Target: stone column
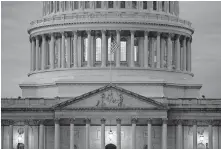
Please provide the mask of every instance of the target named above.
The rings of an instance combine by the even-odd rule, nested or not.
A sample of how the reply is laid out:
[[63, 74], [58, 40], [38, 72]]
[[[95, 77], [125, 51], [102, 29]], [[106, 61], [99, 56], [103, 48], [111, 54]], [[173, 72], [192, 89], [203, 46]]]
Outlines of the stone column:
[[103, 117], [101, 120], [101, 149], [105, 149], [105, 121], [106, 121]]
[[197, 149], [197, 121], [194, 120], [193, 123], [193, 149]]
[[106, 43], [106, 34], [105, 36], [106, 31], [104, 30], [101, 31], [102, 35], [102, 46], [101, 44], [102, 47], [101, 52], [102, 56], [101, 54], [102, 58], [101, 57], [102, 61], [101, 67], [106, 67], [107, 56], [105, 55], [107, 55], [107, 51], [106, 46], [107, 48]]
[[39, 137], [39, 149], [44, 149], [44, 121], [42, 120], [40, 120], [39, 125], [40, 123]]
[[131, 59], [130, 63], [130, 67], [134, 67], [134, 35], [135, 31], [130, 31], [131, 35], [131, 46], [130, 51], [131, 49], [131, 55], [130, 53], [131, 56], [130, 61]]
[[161, 149], [167, 149], [167, 122], [168, 120], [167, 119], [163, 119], [162, 130], [162, 138]]
[[161, 41], [160, 46], [160, 63], [161, 61], [160, 65], [162, 65], [159, 67], [164, 68], [164, 62], [165, 48], [165, 42], [164, 38], [161, 38], [160, 43]]
[[136, 149], [136, 127], [137, 119], [133, 118], [131, 122], [132, 124], [132, 137], [131, 135], [132, 139], [132, 149]]
[[91, 67], [91, 31], [89, 31], [91, 30], [87, 31], [88, 38], [87, 51], [87, 67]]
[[71, 67], [71, 37], [68, 37], [68, 35], [66, 35], [67, 39], [67, 54], [66, 52], [67, 58], [67, 63], [66, 67], [69, 68]]
[[168, 51], [167, 56], [167, 68], [171, 70], [172, 68], [172, 42], [171, 37], [172, 39], [173, 34], [168, 34], [167, 43], [167, 53]]
[[33, 50], [32, 45], [33, 41], [31, 37], [29, 38], [30, 44], [30, 72], [34, 71], [33, 70]]
[[154, 42], [154, 37], [151, 37], [151, 68], [154, 68], [155, 66], [154, 58], [155, 56], [155, 42], [154, 44], [155, 40]]
[[209, 149], [213, 149], [213, 130], [212, 121], [209, 121], [209, 127], [208, 125], [209, 135], [209, 143], [208, 141], [209, 145]]
[[61, 68], [61, 38], [59, 37], [57, 38], [58, 48], [58, 63], [57, 61], [58, 68]]
[[186, 38], [184, 35], [183, 44], [183, 71], [186, 71], [187, 58], [186, 53], [187, 53], [186, 50]]
[[182, 141], [183, 137], [182, 139], [183, 134], [182, 121], [181, 120], [177, 120], [177, 124], [176, 135], [176, 149], [183, 149], [183, 139]]
[[144, 37], [139, 37], [138, 46], [138, 59], [140, 66], [140, 67], [144, 67]]
[[42, 56], [41, 61], [42, 59], [41, 66], [41, 70], [44, 70], [45, 69], [46, 57], [46, 35], [43, 34], [42, 37], [42, 48], [41, 55], [42, 53], [41, 58]]
[[180, 35], [176, 35], [176, 40], [175, 44], [176, 42], [175, 50], [177, 51], [176, 54], [176, 70], [180, 70], [180, 39], [179, 41]]
[[75, 143], [74, 134], [74, 125], [75, 119], [71, 118], [70, 121], [70, 149], [76, 149], [74, 147]]
[[40, 53], [39, 49], [40, 51], [39, 46], [39, 38], [40, 37], [36, 36], [36, 71], [40, 70], [39, 69], [39, 63]]
[[61, 46], [61, 68], [65, 68], [65, 33], [63, 32], [61, 32], [62, 37]]
[[74, 58], [74, 67], [78, 67], [78, 62], [77, 64], [78, 60], [77, 49], [77, 31], [73, 31], [74, 38], [73, 42], [73, 46]]
[[56, 119], [54, 120], [55, 124], [55, 130], [54, 143], [54, 149], [60, 149], [60, 126], [59, 119]]
[[36, 69], [36, 63], [35, 65], [36, 61], [36, 50], [35, 43], [35, 39], [33, 36], [32, 41], [32, 57], [31, 55], [32, 61], [32, 71], [35, 71]]
[[28, 121], [25, 121], [25, 124], [24, 129], [25, 127], [24, 136], [24, 149], [29, 149], [29, 128]]
[[146, 68], [150, 67], [148, 65], [148, 60], [149, 62], [148, 57], [148, 41], [149, 43], [148, 38], [148, 31], [145, 31], [144, 34], [144, 67]]
[[150, 119], [147, 120], [148, 126], [148, 141], [147, 139], [148, 148], [146, 149], [152, 149], [152, 120]]
[[157, 64], [157, 68], [160, 68], [161, 59], [159, 58], [161, 57], [160, 54], [160, 49], [161, 51], [160, 46], [160, 37], [161, 33], [159, 32], [157, 32], [157, 52], [156, 56], [157, 60], [156, 58]]
[[13, 149], [13, 122], [12, 121], [8, 122], [10, 123], [9, 126], [9, 133], [8, 131], [9, 135], [9, 149]]
[[187, 50], [186, 48], [187, 54], [187, 71], [190, 72], [191, 72], [191, 38], [189, 38], [191, 37], [187, 38]]
[[119, 49], [116, 49], [116, 67], [120, 67], [120, 62], [121, 52], [120, 39], [120, 31], [118, 30], [116, 30], [116, 40], [117, 44], [119, 47]]
[[117, 124], [117, 149], [121, 149], [121, 119], [119, 118], [116, 120]]
[[50, 46], [50, 69], [54, 69], [55, 68], [54, 63], [55, 49], [55, 45], [54, 47], [55, 42], [55, 38], [53, 33], [51, 33], [51, 37]]
[[85, 143], [86, 145], [86, 149], [90, 149], [90, 126], [91, 120], [90, 119], [86, 119], [86, 138]]

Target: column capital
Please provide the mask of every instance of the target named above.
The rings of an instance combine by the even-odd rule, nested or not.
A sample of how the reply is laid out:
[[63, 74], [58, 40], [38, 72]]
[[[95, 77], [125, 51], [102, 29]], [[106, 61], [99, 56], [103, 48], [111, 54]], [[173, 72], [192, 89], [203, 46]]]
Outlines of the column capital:
[[197, 120], [190, 120], [192, 123], [192, 125], [197, 125]]
[[107, 119], [103, 118], [101, 120], [101, 124], [105, 124], [106, 120]]
[[117, 32], [115, 33], [119, 33], [120, 35], [121, 30], [119, 29], [115, 31]]
[[162, 122], [163, 124], [167, 124], [168, 122], [168, 118], [162, 118]]
[[91, 123], [91, 119], [89, 118], [85, 118], [85, 122], [86, 124], [90, 124]]
[[130, 30], [130, 33], [134, 35], [136, 31], [137, 30]]
[[116, 119], [117, 124], [121, 124], [121, 119], [119, 118]]
[[102, 29], [101, 32], [102, 34], [106, 34], [106, 30]]
[[91, 34], [91, 30], [86, 30], [87, 35], [90, 34]]
[[168, 33], [168, 37], [171, 38], [172, 38], [176, 35], [173, 33]]
[[156, 32], [156, 35], [159, 36], [163, 33], [161, 32]]
[[75, 118], [69, 118], [69, 120], [70, 124], [74, 124], [75, 122]]
[[32, 121], [27, 119], [25, 120], [24, 121], [24, 125], [30, 125], [30, 121]]
[[66, 32], [62, 31], [59, 33], [63, 36], [65, 36], [65, 33]]
[[37, 36], [33, 37], [37, 40], [39, 40], [39, 35], [35, 35]]
[[78, 31], [77, 30], [73, 30], [72, 33], [72, 35], [76, 36]]
[[146, 30], [144, 32], [144, 36], [148, 36], [149, 32], [150, 31]]
[[59, 124], [60, 122], [60, 118], [54, 118], [54, 122], [55, 124]]
[[175, 125], [181, 125], [185, 122], [183, 120], [179, 119], [175, 120], [174, 121]]
[[136, 118], [132, 118], [131, 121], [132, 124], [136, 124], [138, 121], [138, 119]]
[[46, 35], [44, 34], [41, 35], [42, 39], [46, 40], [44, 39], [46, 39]]
[[12, 120], [1, 120], [2, 125], [14, 125], [15, 122]]
[[152, 124], [152, 119], [150, 118], [147, 119], [147, 124]]
[[182, 36], [180, 34], [176, 34], [176, 36], [175, 34], [176, 40], [180, 40], [178, 39]]

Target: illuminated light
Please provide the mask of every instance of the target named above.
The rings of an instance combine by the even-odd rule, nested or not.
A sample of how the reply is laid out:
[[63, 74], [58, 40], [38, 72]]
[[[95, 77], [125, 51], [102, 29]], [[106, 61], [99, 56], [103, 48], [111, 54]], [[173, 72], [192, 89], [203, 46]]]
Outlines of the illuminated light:
[[203, 142], [204, 140], [204, 136], [202, 134], [200, 137], [200, 142]]

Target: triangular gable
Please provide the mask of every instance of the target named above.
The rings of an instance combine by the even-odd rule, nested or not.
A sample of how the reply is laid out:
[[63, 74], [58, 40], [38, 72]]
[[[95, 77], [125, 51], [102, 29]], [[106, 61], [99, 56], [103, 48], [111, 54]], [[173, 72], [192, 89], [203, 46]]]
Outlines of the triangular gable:
[[107, 107], [112, 108], [148, 108], [153, 109], [151, 108], [158, 109], [166, 109], [167, 107], [161, 103], [158, 102], [153, 100], [154, 99], [148, 98], [143, 96], [116, 86], [115, 86], [111, 84], [100, 88], [84, 94], [80, 96], [70, 99], [66, 101], [53, 106], [54, 109], [60, 109], [81, 108], [87, 108], [91, 107], [98, 108], [103, 108]]

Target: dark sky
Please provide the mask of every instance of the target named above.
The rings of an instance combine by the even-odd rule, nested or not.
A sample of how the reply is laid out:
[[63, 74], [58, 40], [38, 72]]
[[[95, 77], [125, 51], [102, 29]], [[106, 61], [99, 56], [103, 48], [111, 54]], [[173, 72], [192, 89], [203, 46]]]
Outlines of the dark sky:
[[[203, 84], [201, 91], [201, 95], [204, 95], [209, 98], [221, 98], [221, 15], [221, 2], [193, 2], [189, 1], [187, 2], [180, 2], [180, 18], [188, 20], [192, 22], [192, 26], [195, 28], [195, 32], [193, 36], [192, 49], [192, 71], [195, 75], [193, 80], [197, 83]], [[29, 64], [30, 58], [30, 50], [29, 37], [27, 31], [30, 22], [40, 18], [42, 14], [42, 2], [1, 2], [1, 11], [2, 15], [1, 22], [1, 37], [2, 35], [1, 43], [2, 73], [1, 72], [2, 78], [1, 79], [2, 87], [1, 89], [2, 97], [14, 97], [21, 96], [21, 90], [18, 85], [23, 80], [26, 78], [30, 68]]]

